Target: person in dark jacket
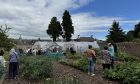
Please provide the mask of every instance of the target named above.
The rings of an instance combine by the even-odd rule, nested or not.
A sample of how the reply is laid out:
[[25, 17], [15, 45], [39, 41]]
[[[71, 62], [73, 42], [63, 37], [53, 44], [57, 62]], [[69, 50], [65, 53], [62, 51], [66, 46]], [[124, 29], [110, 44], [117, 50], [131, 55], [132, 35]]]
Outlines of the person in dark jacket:
[[19, 56], [17, 52], [16, 52], [14, 48], [12, 48], [10, 52], [9, 61], [9, 74], [8, 78], [11, 79], [16, 79], [18, 74], [18, 69], [19, 65], [18, 64], [19, 60]]

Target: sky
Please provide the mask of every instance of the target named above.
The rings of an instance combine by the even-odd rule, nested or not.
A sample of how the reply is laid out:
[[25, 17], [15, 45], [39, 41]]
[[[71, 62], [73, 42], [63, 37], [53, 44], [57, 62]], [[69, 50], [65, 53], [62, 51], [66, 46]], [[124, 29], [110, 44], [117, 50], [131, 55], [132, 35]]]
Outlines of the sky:
[[101, 40], [105, 40], [106, 39], [106, 35], [108, 35], [108, 31], [112, 24], [114, 20], [118, 21], [119, 22], [122, 29], [126, 32], [134, 29], [134, 25], [136, 25], [139, 21], [140, 23], [140, 10], [139, 12], [140, 4], [139, 6], [140, 0], [0, 0], [0, 25], [2, 25], [6, 24], [11, 28], [13, 28], [6, 34], [8, 34], [10, 38], [19, 38], [20, 34], [23, 39], [39, 39], [37, 38], [46, 39], [50, 39], [50, 36], [46, 34], [46, 30], [48, 29], [48, 26], [52, 17], [56, 16], [61, 23], [62, 21], [62, 17], [65, 10], [68, 10], [71, 16], [74, 28], [75, 31], [73, 36], [72, 37], [73, 39], [78, 37], [76, 36], [80, 35], [82, 37], [88, 37], [92, 35], [93, 35], [93, 37]]

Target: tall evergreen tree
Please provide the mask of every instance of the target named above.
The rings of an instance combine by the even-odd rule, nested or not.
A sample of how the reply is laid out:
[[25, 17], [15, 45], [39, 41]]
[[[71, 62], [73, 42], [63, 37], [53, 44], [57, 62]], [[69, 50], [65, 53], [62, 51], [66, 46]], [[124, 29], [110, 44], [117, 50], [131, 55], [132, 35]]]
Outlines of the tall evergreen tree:
[[119, 25], [119, 22], [114, 21], [112, 25], [112, 28], [110, 28], [109, 33], [109, 35], [107, 35], [107, 41], [121, 42], [126, 40], [126, 36], [124, 31], [123, 33], [123, 31]]
[[61, 36], [62, 28], [59, 21], [58, 22], [56, 17], [53, 17], [51, 20], [51, 21], [48, 27], [48, 30], [46, 31], [48, 35], [50, 35], [53, 39], [53, 41], [56, 41], [56, 38], [59, 37], [60, 34]]
[[65, 11], [62, 18], [63, 18], [62, 24], [63, 28], [64, 32], [65, 30], [65, 35], [66, 41], [70, 41], [72, 36], [73, 33], [74, 35], [74, 26], [71, 25], [73, 24], [72, 21], [71, 16], [67, 10], [65, 10]]
[[136, 38], [140, 38], [140, 21], [139, 23], [135, 25], [134, 32], [134, 37]]

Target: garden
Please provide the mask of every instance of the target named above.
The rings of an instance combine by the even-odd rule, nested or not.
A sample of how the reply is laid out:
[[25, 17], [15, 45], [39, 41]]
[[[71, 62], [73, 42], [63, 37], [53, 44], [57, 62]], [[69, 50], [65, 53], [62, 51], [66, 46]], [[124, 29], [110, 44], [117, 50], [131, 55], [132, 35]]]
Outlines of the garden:
[[[51, 53], [53, 54], [49, 54], [49, 56], [40, 55], [38, 56], [20, 56], [19, 68], [19, 72], [18, 79], [14, 80], [8, 80], [8, 67], [6, 67], [6, 72], [4, 72], [2, 65], [0, 68], [1, 69], [0, 72], [0, 76], [1, 76], [5, 73], [6, 75], [4, 79], [3, 84], [18, 84], [16, 83], [25, 84], [61, 84], [59, 83], [64, 84], [81, 84], [78, 78], [73, 76], [69, 77], [65, 77], [61, 78], [62, 77], [57, 78], [55, 73], [53, 69], [54, 69], [54, 63], [58, 61], [58, 60], [62, 58], [62, 56], [59, 56], [58, 53]], [[6, 54], [5, 58], [8, 58]]]
[[[0, 76], [1, 78], [3, 74], [7, 74], [6, 75], [4, 79], [3, 84], [48, 84], [139, 84], [140, 82], [140, 58], [132, 55], [126, 52], [119, 49], [119, 50], [116, 56], [115, 64], [115, 68], [113, 69], [107, 69], [103, 70], [102, 67], [100, 56], [100, 49], [95, 49], [95, 50], [97, 54], [97, 58], [96, 56], [97, 61], [96, 62], [95, 75], [96, 76], [92, 77], [87, 74], [87, 70], [88, 64], [87, 57], [86, 53], [82, 53], [79, 55], [78, 53], [72, 54], [68, 51], [66, 51], [66, 57], [61, 53], [50, 53], [46, 55], [31, 56], [27, 56], [21, 55], [19, 64], [20, 64], [19, 68], [19, 72], [18, 79], [13, 80], [9, 80], [7, 79], [8, 75], [8, 66], [5, 68], [0, 65]], [[5, 54], [5, 59], [8, 60], [8, 53]]]

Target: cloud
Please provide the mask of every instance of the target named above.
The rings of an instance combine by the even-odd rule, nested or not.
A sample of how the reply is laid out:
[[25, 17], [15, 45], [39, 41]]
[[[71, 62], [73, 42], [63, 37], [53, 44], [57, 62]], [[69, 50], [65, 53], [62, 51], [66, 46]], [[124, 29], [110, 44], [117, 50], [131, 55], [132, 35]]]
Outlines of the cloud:
[[[62, 17], [64, 10], [71, 10], [69, 11], [77, 10], [80, 8], [85, 6], [94, 1], [95, 0], [0, 0], [0, 25], [6, 24], [11, 27], [12, 27], [12, 30], [7, 34], [12, 38], [17, 38], [21, 35], [24, 38], [39, 38], [37, 37], [44, 38], [51, 38], [46, 34], [46, 30], [50, 21], [50, 19], [54, 16], [58, 17], [58, 20], [62, 21]], [[93, 11], [91, 12], [82, 12], [76, 13], [70, 12], [72, 17], [73, 24], [75, 29], [75, 33], [73, 37], [75, 37], [80, 34], [84, 33], [93, 32], [103, 32], [107, 31], [108, 27], [112, 24], [113, 20], [116, 20], [121, 21], [122, 24], [133, 23], [138, 22], [136, 21], [131, 21], [133, 20], [127, 21], [129, 20], [124, 20], [124, 18], [118, 17], [97, 17], [93, 15]]]
[[88, 32], [86, 33], [93, 32], [107, 32], [108, 30], [111, 26], [113, 21], [115, 20], [120, 22], [122, 24], [120, 25], [127, 24], [134, 24], [140, 21], [140, 20], [126, 20], [125, 18], [121, 17], [104, 17], [106, 16], [101, 17], [97, 17], [93, 15], [93, 14], [89, 12], [90, 13], [80, 13], [72, 15], [73, 23], [73, 24], [75, 28], [75, 35], [76, 33], [75, 37], [76, 36], [80, 34], [84, 33]]

